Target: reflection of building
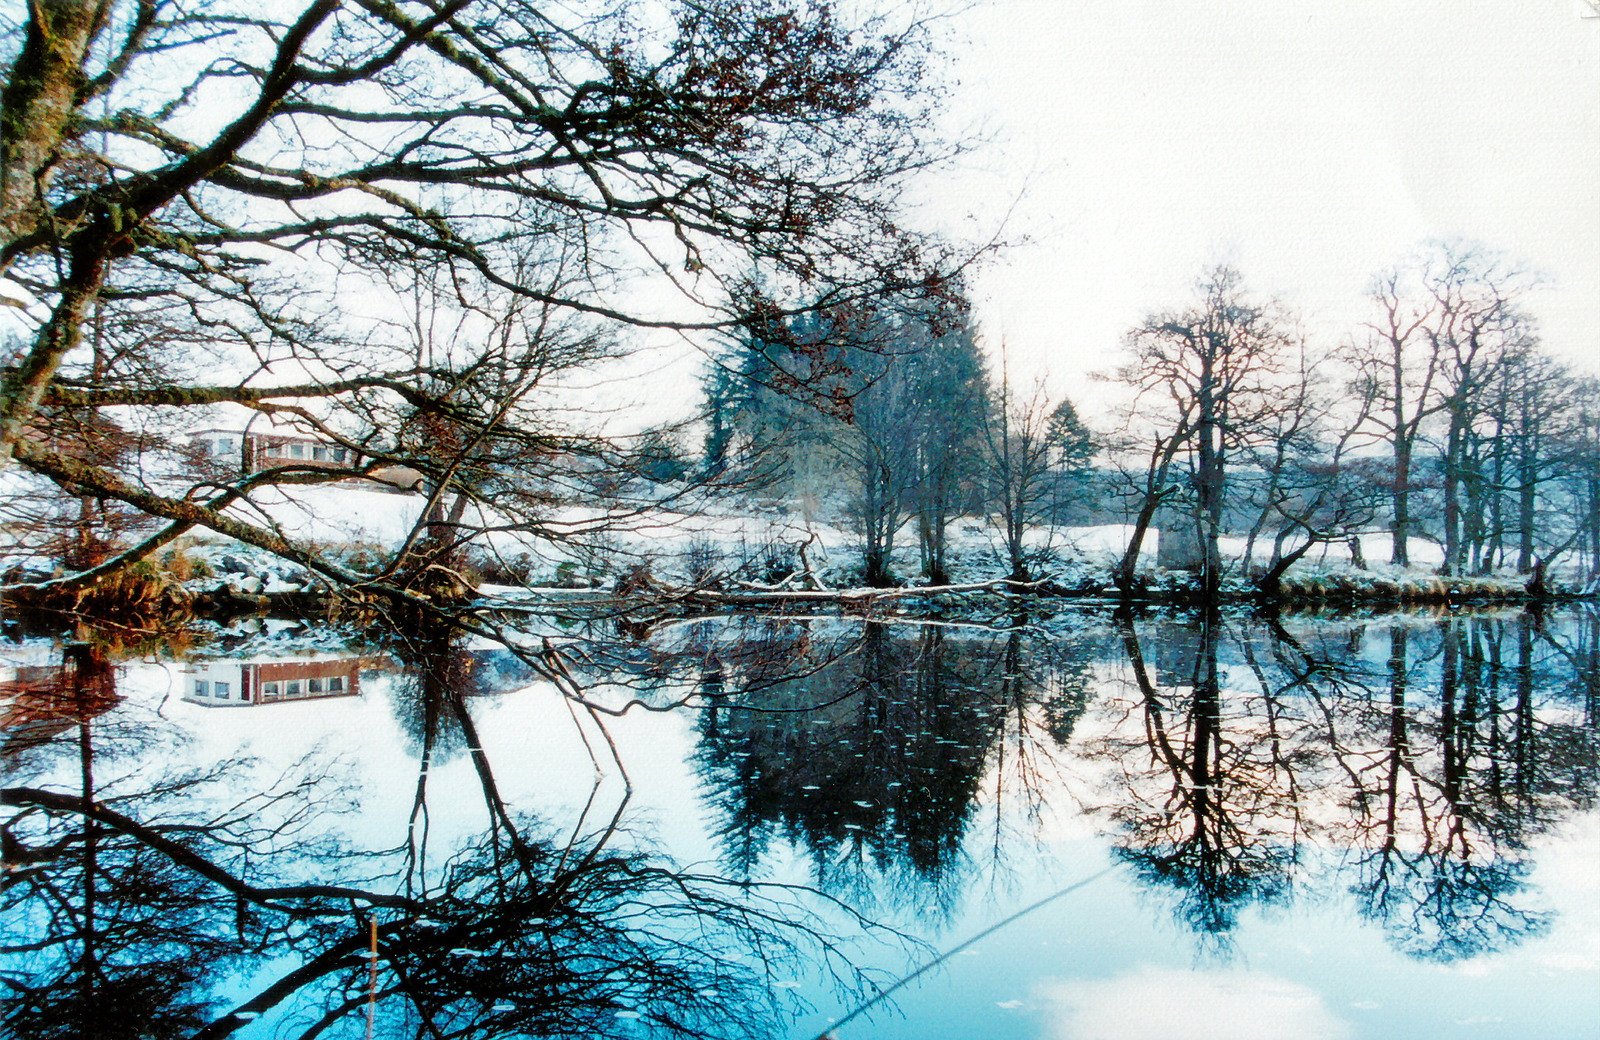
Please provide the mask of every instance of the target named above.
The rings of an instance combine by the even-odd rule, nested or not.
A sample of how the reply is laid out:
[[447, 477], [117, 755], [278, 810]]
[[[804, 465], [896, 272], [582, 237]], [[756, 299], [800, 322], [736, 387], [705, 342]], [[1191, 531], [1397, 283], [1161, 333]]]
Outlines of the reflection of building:
[[105, 656], [84, 644], [74, 643], [64, 647], [61, 664], [34, 665], [0, 669], [0, 730], [6, 734], [0, 752], [7, 755], [48, 742], [52, 738], [105, 712], [118, 702], [115, 668], [106, 661]]
[[1196, 627], [1163, 624], [1159, 632], [1159, 638], [1150, 640], [1145, 650], [1148, 662], [1152, 667], [1150, 679], [1159, 689], [1178, 690], [1190, 690], [1194, 686], [1197, 669], [1202, 661], [1202, 635]]
[[367, 660], [361, 657], [288, 659], [220, 660], [192, 663], [183, 670], [184, 699], [193, 703], [211, 706], [243, 705], [359, 695], [360, 691], [360, 673]]

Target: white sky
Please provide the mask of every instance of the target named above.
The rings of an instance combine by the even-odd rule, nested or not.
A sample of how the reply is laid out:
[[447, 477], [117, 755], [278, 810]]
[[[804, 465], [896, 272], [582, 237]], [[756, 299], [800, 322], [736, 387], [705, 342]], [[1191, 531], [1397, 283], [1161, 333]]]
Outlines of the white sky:
[[[1600, 373], [1600, 0], [1322, 0], [973, 0], [942, 28], [955, 79], [949, 116], [952, 127], [981, 127], [993, 138], [954, 172], [927, 178], [916, 218], [959, 235], [988, 237], [1010, 210], [1007, 234], [1029, 240], [1007, 251], [975, 279], [981, 325], [991, 347], [1006, 339], [1018, 377], [1049, 374], [1052, 389], [1093, 410], [1095, 389], [1083, 376], [1114, 364], [1123, 332], [1147, 311], [1184, 305], [1202, 266], [1222, 258], [1238, 264], [1253, 289], [1280, 296], [1300, 310], [1313, 337], [1328, 344], [1347, 336], [1364, 314], [1362, 293], [1368, 278], [1429, 238], [1463, 237], [1497, 248], [1547, 274], [1551, 286], [1532, 304], [1550, 350]], [[642, 335], [631, 365], [634, 385], [605, 385], [603, 397], [640, 424], [678, 419], [696, 406], [703, 356], [680, 339]]]
[[1093, 393], [1081, 376], [1112, 362], [1123, 331], [1148, 310], [1185, 304], [1199, 269], [1214, 258], [1236, 262], [1252, 287], [1298, 306], [1314, 338], [1336, 341], [1360, 319], [1363, 287], [1371, 276], [1429, 237], [1465, 237], [1499, 249], [1547, 274], [1552, 285], [1532, 304], [1551, 350], [1600, 372], [1600, 19], [1584, 0], [1332, 0], [1311, 5], [1255, 0], [979, 0], [949, 26], [958, 85], [952, 118], [986, 126], [998, 138], [961, 172], [927, 185], [930, 209], [953, 227], [991, 226], [1020, 192], [1009, 230], [1033, 240], [1007, 254], [977, 280], [981, 321], [992, 344], [1005, 334], [1016, 371], [1049, 372], [1052, 387], [1082, 402]]

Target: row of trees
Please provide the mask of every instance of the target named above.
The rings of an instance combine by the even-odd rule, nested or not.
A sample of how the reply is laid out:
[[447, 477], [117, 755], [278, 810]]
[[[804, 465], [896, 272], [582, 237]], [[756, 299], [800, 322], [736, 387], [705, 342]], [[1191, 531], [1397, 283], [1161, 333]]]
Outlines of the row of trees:
[[864, 580], [871, 585], [889, 584], [895, 541], [908, 522], [914, 531], [923, 578], [935, 585], [950, 581], [947, 529], [959, 516], [995, 515], [1003, 532], [1003, 550], [1013, 580], [1031, 581], [1036, 554], [1024, 535], [1051, 515], [1063, 485], [1082, 473], [1093, 455], [1093, 440], [1069, 400], [1050, 401], [1041, 386], [1019, 392], [1003, 370], [992, 376], [964, 301], [953, 297], [937, 307], [910, 310], [869, 307], [830, 309], [764, 329], [751, 329], [724, 345], [707, 380], [706, 474], [757, 481], [797, 495], [842, 500], [862, 539]]
[[1527, 304], [1536, 279], [1484, 248], [1439, 243], [1373, 280], [1369, 294], [1371, 318], [1352, 336], [1330, 349], [1313, 346], [1281, 303], [1249, 293], [1237, 271], [1222, 265], [1203, 274], [1196, 303], [1182, 310], [1154, 313], [1129, 334], [1130, 360], [1113, 378], [1129, 391], [1119, 429], [1107, 445], [1123, 492], [1136, 508], [1136, 530], [1117, 574], [1123, 588], [1133, 583], [1142, 532], [1161, 511], [1195, 531], [1195, 561], [1205, 593], [1215, 594], [1229, 564], [1220, 546], [1224, 535], [1244, 536], [1246, 565], [1267, 542], [1257, 581], [1272, 591], [1295, 561], [1332, 542], [1347, 543], [1353, 561], [1364, 566], [1360, 535], [1388, 531], [1391, 564], [1409, 566], [1417, 537], [1440, 545], [1443, 576], [1482, 574], [1508, 567], [1529, 575], [1577, 548], [1593, 563], [1600, 539], [1596, 476], [1600, 474], [1595, 422], [1600, 384], [1567, 368], [1543, 350]]
[[[1534, 280], [1486, 251], [1445, 246], [1376, 280], [1371, 323], [1340, 349], [1313, 350], [1282, 307], [1249, 294], [1231, 269], [1209, 271], [1193, 306], [1153, 315], [1130, 334], [1126, 419], [1094, 446], [1072, 408], [987, 371], [957, 287], [966, 255], [905, 225], [900, 196], [910, 178], [958, 150], [932, 133], [939, 99], [927, 27], [912, 14], [849, 24], [825, 2], [778, 14], [751, 0], [662, 2], [651, 16], [620, 7], [565, 14], [527, 0], [307, 0], [293, 7], [60, 0], [0, 20], [0, 477], [4, 546], [65, 564], [54, 584], [84, 587], [143, 562], [189, 531], [208, 530], [293, 560], [330, 583], [414, 599], [461, 591], [464, 547], [500, 534], [527, 542], [568, 538], [554, 505], [603, 506], [632, 476], [671, 474], [658, 442], [616, 443], [568, 392], [649, 328], [700, 336], [736, 333], [711, 381], [706, 473], [775, 474], [799, 491], [845, 490], [863, 537], [868, 582], [886, 583], [899, 531], [913, 519], [925, 577], [948, 579], [947, 525], [963, 513], [996, 516], [1013, 578], [1036, 574], [1027, 539], [1070, 473], [1092, 458], [1135, 529], [1116, 581], [1134, 586], [1146, 528], [1193, 532], [1204, 591], [1215, 594], [1230, 563], [1225, 534], [1263, 545], [1265, 586], [1316, 547], [1388, 529], [1395, 563], [1408, 564], [1415, 536], [1437, 539], [1450, 575], [1514, 565], [1527, 573], [1574, 550], [1600, 561], [1600, 393], [1542, 353], [1525, 305]], [[175, 443], [227, 410], [292, 426], [360, 459], [366, 477], [407, 469], [428, 500], [414, 531], [373, 567], [357, 570], [270, 520], [272, 491], [345, 479], [308, 459], [194, 479]]]
[[1571, 553], [1600, 561], [1600, 385], [1545, 353], [1526, 305], [1537, 280], [1486, 249], [1439, 243], [1372, 281], [1369, 321], [1336, 346], [1317, 346], [1284, 304], [1249, 291], [1238, 271], [1223, 264], [1204, 271], [1190, 306], [1150, 313], [1126, 335], [1124, 363], [1103, 376], [1118, 407], [1091, 433], [1069, 401], [1049, 402], [1041, 388], [1018, 389], [1004, 368], [991, 374], [961, 302], [935, 310], [835, 309], [746, 334], [727, 345], [708, 379], [706, 471], [765, 479], [786, 493], [840, 498], [859, 531], [868, 583], [886, 583], [896, 535], [909, 520], [915, 531], [925, 580], [948, 582], [945, 530], [958, 515], [991, 517], [1013, 578], [1026, 581], [1039, 572], [1026, 534], [1042, 521], [1093, 523], [1121, 514], [1131, 532], [1113, 577], [1124, 592], [1135, 589], [1150, 532], [1159, 529], [1170, 559], [1193, 567], [1203, 596], [1214, 599], [1230, 571], [1243, 567], [1263, 591], [1274, 593], [1293, 564], [1335, 543], [1363, 568], [1362, 535], [1388, 532], [1391, 564], [1409, 567], [1417, 538], [1438, 543], [1444, 575], [1484, 574], [1509, 567], [1543, 581], [1543, 567]]

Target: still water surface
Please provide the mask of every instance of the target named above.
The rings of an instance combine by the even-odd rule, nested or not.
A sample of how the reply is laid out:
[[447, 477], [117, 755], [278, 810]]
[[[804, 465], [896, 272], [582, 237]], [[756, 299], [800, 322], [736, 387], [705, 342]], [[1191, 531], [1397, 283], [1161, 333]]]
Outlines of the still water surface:
[[505, 632], [520, 654], [481, 635], [422, 639], [265, 625], [135, 647], [32, 637], [0, 650], [5, 784], [4, 1025], [15, 1036], [642, 1036], [1122, 1038], [1600, 1037], [1600, 624], [1593, 613], [1406, 615], [1364, 620], [1159, 616], [1128, 620], [1090, 611], [988, 625], [737, 616], [617, 632], [614, 625]]

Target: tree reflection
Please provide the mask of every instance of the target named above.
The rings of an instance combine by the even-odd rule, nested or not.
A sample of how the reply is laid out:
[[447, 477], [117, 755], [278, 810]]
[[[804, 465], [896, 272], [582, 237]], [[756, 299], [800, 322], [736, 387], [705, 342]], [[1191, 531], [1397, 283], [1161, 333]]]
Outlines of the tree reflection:
[[926, 885], [921, 895], [945, 893], [954, 888], [940, 883], [958, 874], [961, 842], [987, 749], [986, 701], [963, 680], [962, 670], [973, 667], [965, 655], [948, 655], [942, 629], [921, 629], [909, 636], [872, 622], [864, 624], [854, 650], [810, 674], [703, 714], [699, 764], [722, 814], [719, 829], [735, 870], [748, 873], [775, 836], [797, 842], [810, 852], [820, 883], [832, 889], [851, 886], [868, 863], [885, 868], [903, 865]]
[[1002, 649], [981, 672], [978, 682], [996, 692], [997, 711], [993, 712], [989, 774], [989, 801], [993, 819], [988, 853], [994, 882], [1007, 879], [1006, 849], [1016, 841], [1026, 842], [1043, 827], [1046, 807], [1067, 781], [1062, 768], [1068, 746], [1097, 686], [1096, 665], [1104, 650], [1097, 646], [1097, 626], [1084, 631], [1046, 631], [1036, 626], [1025, 612], [1013, 612]]
[[[1538, 627], [1523, 617], [1449, 617], [1424, 625], [1402, 618], [1381, 627], [1312, 625], [1305, 640], [1275, 622], [1262, 627], [1203, 614], [1188, 624], [1156, 623], [1145, 636], [1131, 618], [1118, 622], [1132, 697], [1113, 698], [1102, 710], [1104, 732], [1086, 751], [1107, 777], [1099, 813], [1111, 827], [1116, 849], [1146, 883], [1174, 895], [1177, 917], [1223, 950], [1244, 907], [1282, 902], [1297, 884], [1342, 877], [1356, 894], [1360, 913], [1381, 924], [1397, 947], [1417, 957], [1448, 961], [1506, 947], [1543, 930], [1549, 922], [1527, 884], [1531, 839], [1591, 801], [1597, 760], [1594, 715], [1582, 703], [1589, 682], [1579, 654], [1562, 646], [1540, 657]], [[1165, 661], [1153, 668], [1144, 647], [1153, 638]]]
[[1124, 617], [1118, 622], [1124, 651], [1138, 699], [1131, 706], [1132, 724], [1101, 743], [1095, 752], [1114, 766], [1110, 803], [1103, 812], [1118, 832], [1116, 850], [1146, 882], [1176, 893], [1178, 916], [1198, 933], [1224, 942], [1243, 906], [1282, 899], [1299, 859], [1303, 825], [1297, 793], [1296, 762], [1284, 755], [1273, 690], [1260, 690], [1260, 699], [1224, 695], [1219, 669], [1220, 616], [1205, 612], [1191, 625], [1166, 627], [1167, 652], [1174, 660], [1161, 683], [1153, 676], [1133, 621]]
[[[1451, 960], [1497, 949], [1544, 930], [1549, 918], [1527, 905], [1530, 840], [1577, 806], [1566, 794], [1588, 788], [1596, 763], [1593, 727], [1551, 705], [1536, 706], [1534, 638], [1529, 624], [1466, 618], [1442, 621], [1419, 652], [1412, 630], [1400, 625], [1390, 630], [1386, 663], [1387, 697], [1374, 705], [1383, 722], [1352, 727], [1348, 747], [1370, 741], [1373, 751], [1340, 750], [1355, 778], [1351, 840], [1356, 849], [1356, 890], [1364, 913], [1383, 924], [1395, 943], [1422, 958]], [[1414, 694], [1419, 671], [1438, 697]], [[1561, 689], [1552, 675], [1548, 690]]]
[[[471, 700], [515, 672], [444, 637], [405, 641], [411, 671], [395, 694], [417, 739], [418, 777], [406, 839], [390, 850], [348, 847], [338, 820], [342, 782], [324, 763], [308, 760], [272, 780], [241, 759], [186, 773], [147, 756], [156, 745], [184, 739], [158, 716], [119, 743], [116, 790], [94, 782], [101, 750], [85, 741], [80, 782], [64, 791], [58, 770], [5, 789], [6, 1033], [21, 1037], [126, 1035], [224, 1037], [265, 1016], [281, 1036], [313, 1037], [355, 1029], [449, 1037], [634, 1035], [639, 1027], [684, 1036], [757, 1036], [774, 1029], [782, 995], [768, 975], [803, 963], [853, 987], [861, 984], [835, 931], [841, 909], [777, 886], [756, 886], [678, 869], [657, 854], [623, 843], [615, 827], [583, 839], [563, 840], [535, 816], [512, 810], [477, 733]], [[453, 845], [435, 866], [426, 855], [426, 820], [435, 800], [426, 780], [449, 732], [459, 733], [489, 812], [490, 827]], [[32, 749], [44, 761], [52, 750], [42, 741]], [[225, 1003], [220, 992], [246, 994]]]
[[[75, 643], [65, 646], [60, 668], [27, 669], [11, 688], [7, 764], [12, 780], [53, 773], [74, 778], [69, 790], [19, 783], [3, 790], [6, 873], [0, 892], [8, 986], [3, 1015], [9, 1035], [35, 1037], [150, 1036], [187, 1036], [204, 1026], [214, 1002], [210, 992], [221, 972], [285, 938], [286, 917], [241, 897], [245, 862], [264, 848], [281, 849], [290, 859], [309, 854], [337, 857], [336, 849], [304, 833], [314, 812], [334, 812], [336, 790], [319, 790], [314, 811], [310, 790], [300, 783], [269, 782], [242, 797], [235, 785], [249, 764], [239, 759], [142, 778], [136, 765], [153, 751], [171, 750], [173, 742], [158, 718], [130, 711], [104, 716], [117, 701], [116, 670], [99, 644]], [[66, 750], [76, 750], [75, 770], [50, 770], [50, 762]], [[220, 807], [214, 815], [198, 815], [190, 807], [198, 801]]]
[[[996, 809], [993, 851], [997, 864], [1007, 846], [1000, 806], [1028, 813], [1079, 788], [1061, 764], [1091, 763], [1099, 782], [1093, 811], [1108, 827], [1116, 852], [1148, 887], [1171, 896], [1174, 914], [1218, 953], [1225, 953], [1245, 909], [1284, 904], [1301, 886], [1349, 886], [1363, 914], [1385, 926], [1395, 946], [1421, 958], [1454, 959], [1516, 943], [1546, 926], [1526, 879], [1531, 839], [1591, 800], [1597, 761], [1587, 643], [1562, 644], [1521, 616], [1355, 623], [1256, 621], [1202, 613], [1183, 620], [1114, 618], [1108, 626], [1047, 636], [1022, 623], [978, 638], [938, 626], [863, 624], [854, 651], [752, 698], [730, 695], [732, 668], [707, 671], [698, 762], [719, 814], [717, 831], [735, 874], [757, 876], [778, 839], [801, 847], [823, 885], [857, 900], [888, 898], [924, 913], [949, 913], [972, 880], [975, 813], [986, 801]], [[1088, 736], [1078, 737], [1096, 685], [1113, 693], [1094, 705]], [[1125, 681], [1099, 679], [1118, 666]]]
[[960, 900], [971, 869], [967, 840], [986, 778], [1011, 774], [1023, 787], [1037, 787], [1037, 747], [1050, 742], [1050, 732], [1066, 737], [1084, 698], [1081, 686], [1065, 681], [1054, 687], [1033, 668], [1022, 626], [1000, 631], [862, 622], [851, 651], [753, 697], [723, 698], [702, 714], [697, 762], [720, 816], [717, 829], [733, 871], [752, 875], [776, 838], [805, 849], [819, 884], [859, 899], [888, 897], [937, 919]]
[[[410, 801], [375, 846], [345, 819], [363, 778], [308, 756], [280, 775], [242, 757], [184, 767], [190, 731], [119, 688], [119, 668], [103, 646], [68, 645], [58, 661], [5, 675], [3, 853], [4, 1032], [21, 1037], [227, 1036], [260, 1017], [288, 1038], [376, 1031], [443, 1037], [768, 1034], [781, 1028], [785, 1004], [778, 976], [821, 973], [847, 989], [871, 988], [852, 965], [851, 936], [878, 935], [866, 918], [886, 905], [939, 919], [960, 909], [986, 854], [998, 865], [1044, 811], [1086, 803], [1120, 859], [1211, 949], [1225, 952], [1247, 909], [1284, 903], [1299, 890], [1353, 894], [1354, 908], [1410, 956], [1445, 961], [1506, 948], [1549, 925], [1528, 875], [1539, 839], [1593, 801], [1600, 765], [1596, 702], [1600, 631], [1591, 615], [1557, 622], [1508, 613], [1374, 620], [1095, 617], [1011, 618], [1002, 627], [769, 617], [716, 618], [569, 641], [492, 646], [421, 628], [391, 642], [404, 667], [386, 691], [416, 768], [402, 778]], [[694, 755], [724, 864], [721, 872], [686, 871], [628, 835], [626, 764], [605, 726], [617, 713], [692, 710]], [[536, 684], [526, 696], [562, 696], [599, 767], [616, 766], [575, 818], [550, 814], [547, 791], [505, 787], [484, 742], [495, 695]], [[813, 871], [810, 889], [761, 884], [783, 843], [799, 848]], [[322, 710], [308, 703], [191, 711]], [[437, 781], [448, 763], [472, 794]]]

